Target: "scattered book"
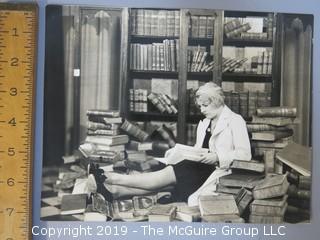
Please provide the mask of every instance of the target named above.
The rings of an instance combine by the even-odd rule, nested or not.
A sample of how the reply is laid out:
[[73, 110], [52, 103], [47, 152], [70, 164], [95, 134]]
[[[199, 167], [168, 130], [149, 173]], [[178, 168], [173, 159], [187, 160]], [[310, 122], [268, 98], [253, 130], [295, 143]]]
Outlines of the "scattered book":
[[252, 202], [253, 198], [251, 191], [248, 190], [244, 188], [241, 188], [241, 189], [236, 196], [235, 199], [237, 205], [239, 210], [239, 215], [242, 216], [245, 211], [248, 207], [251, 202]]
[[110, 117], [120, 117], [120, 112], [117, 110], [108, 110], [92, 109], [88, 109], [86, 113], [88, 116], [93, 115], [97, 116]]
[[231, 169], [245, 170], [261, 173], [265, 172], [264, 171], [264, 163], [254, 160], [247, 161], [243, 160], [233, 160], [233, 161], [230, 167], [231, 167]]
[[70, 195], [65, 195], [62, 197], [61, 208], [61, 215], [69, 215], [81, 213], [84, 213], [86, 208], [87, 200], [87, 194], [72, 194]]
[[87, 136], [85, 140], [85, 142], [90, 143], [98, 144], [103, 145], [108, 145], [110, 146], [124, 144], [128, 143], [129, 139], [127, 135], [117, 135], [115, 136]]
[[253, 189], [253, 193], [254, 199], [263, 199], [277, 197], [282, 196], [286, 194], [289, 186], [289, 182], [287, 180], [287, 176], [286, 174], [280, 175], [270, 174], [266, 176], [266, 178]]
[[158, 204], [154, 206], [153, 206], [150, 211], [149, 214], [149, 221], [152, 222], [168, 222], [172, 221], [175, 217], [176, 215], [176, 211], [177, 207], [172, 205], [164, 205]]
[[259, 174], [240, 173], [236, 172], [238, 173], [233, 173], [219, 178], [219, 183], [224, 186], [233, 187], [240, 187], [238, 188], [244, 187], [248, 189], [252, 189], [257, 185], [260, 183], [264, 176], [265, 175]]
[[199, 206], [201, 214], [201, 216], [216, 215], [238, 215], [239, 217], [239, 211], [234, 198], [232, 195], [221, 195], [217, 196], [211, 195], [206, 195], [204, 196], [200, 196], [199, 199]]
[[219, 223], [244, 223], [245, 221], [245, 220], [237, 215], [233, 215], [225, 214], [223, 215], [210, 215], [202, 216], [201, 219], [202, 222]]
[[201, 215], [200, 210], [198, 206], [178, 206], [177, 209], [176, 215], [176, 219], [186, 222], [197, 222], [201, 219]]

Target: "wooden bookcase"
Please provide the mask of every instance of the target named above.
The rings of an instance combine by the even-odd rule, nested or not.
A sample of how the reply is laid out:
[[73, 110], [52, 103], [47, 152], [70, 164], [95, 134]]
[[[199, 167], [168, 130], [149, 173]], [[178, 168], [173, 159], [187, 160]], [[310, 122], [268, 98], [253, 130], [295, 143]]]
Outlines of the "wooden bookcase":
[[[276, 15], [272, 14], [274, 22], [273, 26], [272, 38], [264, 39], [229, 39], [224, 37], [224, 17], [244, 17], [249, 16], [266, 17], [268, 13], [256, 12], [239, 12], [215, 10], [183, 9], [146, 9], [144, 10], [163, 11], [179, 11], [179, 35], [170, 36], [150, 35], [132, 33], [132, 12], [140, 9], [133, 9], [125, 8], [122, 15], [121, 66], [120, 80], [122, 85], [121, 92], [121, 113], [130, 120], [137, 121], [177, 121], [177, 141], [180, 143], [186, 143], [187, 139], [187, 123], [197, 123], [201, 117], [197, 115], [190, 116], [188, 106], [187, 84], [188, 80], [199, 80], [199, 82], [204, 82], [213, 81], [221, 86], [222, 81], [229, 82], [268, 82], [272, 84], [272, 105], [279, 104], [279, 97], [280, 87], [278, 75], [279, 69], [277, 65], [280, 60], [279, 51], [277, 46]], [[178, 83], [178, 98], [177, 102], [178, 114], [162, 114], [156, 111], [138, 112], [130, 111], [130, 96], [129, 91], [133, 85], [133, 79], [138, 78], [146, 79], [157, 78], [177, 79]], [[160, 43], [166, 39], [177, 41], [179, 50], [176, 57], [179, 58], [179, 66], [176, 71], [142, 70], [135, 70], [130, 67], [130, 52], [132, 55], [132, 51], [129, 45], [133, 43], [144, 44]], [[227, 72], [223, 73], [223, 46], [250, 47], [265, 47], [272, 48], [272, 73], [268, 74], [259, 74], [244, 72]], [[213, 69], [208, 72], [192, 72], [188, 71], [188, 46], [203, 46], [210, 54], [210, 46], [213, 46], [213, 56], [210, 56], [214, 62]], [[191, 34], [191, 22], [194, 16], [205, 18], [213, 17], [213, 32], [212, 36], [200, 36], [196, 37]]]

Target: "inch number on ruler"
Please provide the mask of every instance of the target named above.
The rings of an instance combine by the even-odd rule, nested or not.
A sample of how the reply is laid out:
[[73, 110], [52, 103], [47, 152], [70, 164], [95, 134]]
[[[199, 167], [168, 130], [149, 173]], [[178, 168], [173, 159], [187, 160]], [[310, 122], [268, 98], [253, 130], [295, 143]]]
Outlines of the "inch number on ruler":
[[9, 240], [23, 240], [30, 239], [30, 233], [32, 213], [31, 211], [32, 183], [32, 152], [33, 130], [34, 92], [35, 64], [35, 50], [37, 23], [37, 6], [28, 4], [0, 4], [0, 186], [1, 190], [0, 197], [0, 239]]

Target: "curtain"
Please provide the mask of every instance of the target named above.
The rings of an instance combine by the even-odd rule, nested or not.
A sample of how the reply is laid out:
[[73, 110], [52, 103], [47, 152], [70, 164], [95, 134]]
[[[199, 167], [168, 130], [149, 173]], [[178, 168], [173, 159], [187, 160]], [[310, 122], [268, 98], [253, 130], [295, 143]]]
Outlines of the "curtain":
[[282, 105], [287, 106], [297, 107], [297, 114], [298, 124], [294, 126], [294, 141], [307, 146], [311, 144], [310, 140], [311, 138], [310, 134], [311, 120], [311, 77], [312, 55], [312, 23], [301, 18], [292, 18], [289, 16], [284, 19], [283, 54], [282, 64], [283, 68], [282, 72], [281, 93], [281, 101]]
[[86, 135], [87, 122], [86, 111], [88, 109], [118, 109], [119, 87], [120, 43], [120, 18], [115, 15], [112, 16], [112, 12], [103, 10], [83, 10], [81, 17], [81, 73], [80, 96], [80, 141], [84, 139]]
[[64, 60], [65, 95], [66, 99], [65, 104], [65, 154], [72, 154], [72, 152], [86, 136], [87, 122], [86, 111], [89, 109], [117, 109], [119, 101], [120, 44], [121, 34], [120, 28], [121, 10], [80, 8], [75, 6], [63, 6]]

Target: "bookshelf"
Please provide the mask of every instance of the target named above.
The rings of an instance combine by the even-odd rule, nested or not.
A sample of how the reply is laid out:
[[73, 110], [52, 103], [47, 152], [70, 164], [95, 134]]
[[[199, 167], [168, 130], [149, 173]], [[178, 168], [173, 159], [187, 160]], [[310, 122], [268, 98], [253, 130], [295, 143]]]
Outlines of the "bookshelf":
[[[230, 105], [239, 107], [235, 111], [241, 113], [240, 103], [247, 102], [245, 120], [249, 118], [249, 103], [253, 98], [257, 102], [269, 101], [263, 105], [278, 105], [280, 88], [277, 76], [279, 70], [275, 66], [280, 59], [276, 41], [277, 32], [276, 17], [275, 13], [189, 9], [171, 9], [127, 8], [123, 10], [122, 23], [122, 46], [120, 79], [122, 83], [122, 92], [121, 113], [131, 121], [171, 121], [177, 123], [177, 141], [181, 143], [187, 143], [190, 124], [195, 125], [201, 118], [199, 112], [190, 109], [192, 100], [189, 96], [192, 88], [196, 89], [201, 84], [212, 80], [224, 88]], [[164, 87], [165, 94], [171, 98], [174, 106], [178, 109], [178, 113], [162, 112], [150, 103], [150, 99], [144, 100], [147, 107], [143, 112], [135, 111], [132, 102], [132, 91], [137, 85], [147, 89], [148, 94]], [[263, 93], [252, 94], [246, 90], [236, 96], [237, 100], [232, 100], [240, 85], [242, 90], [247, 88], [256, 90], [260, 87], [268, 89], [270, 96]], [[232, 28], [234, 24], [244, 28], [243, 32], [238, 33]], [[236, 22], [226, 28], [227, 20]], [[265, 63], [260, 63], [263, 58], [267, 59]], [[253, 31], [247, 30], [249, 24]], [[140, 85], [135, 82], [140, 81], [144, 82]], [[160, 88], [155, 90], [155, 86]]]

